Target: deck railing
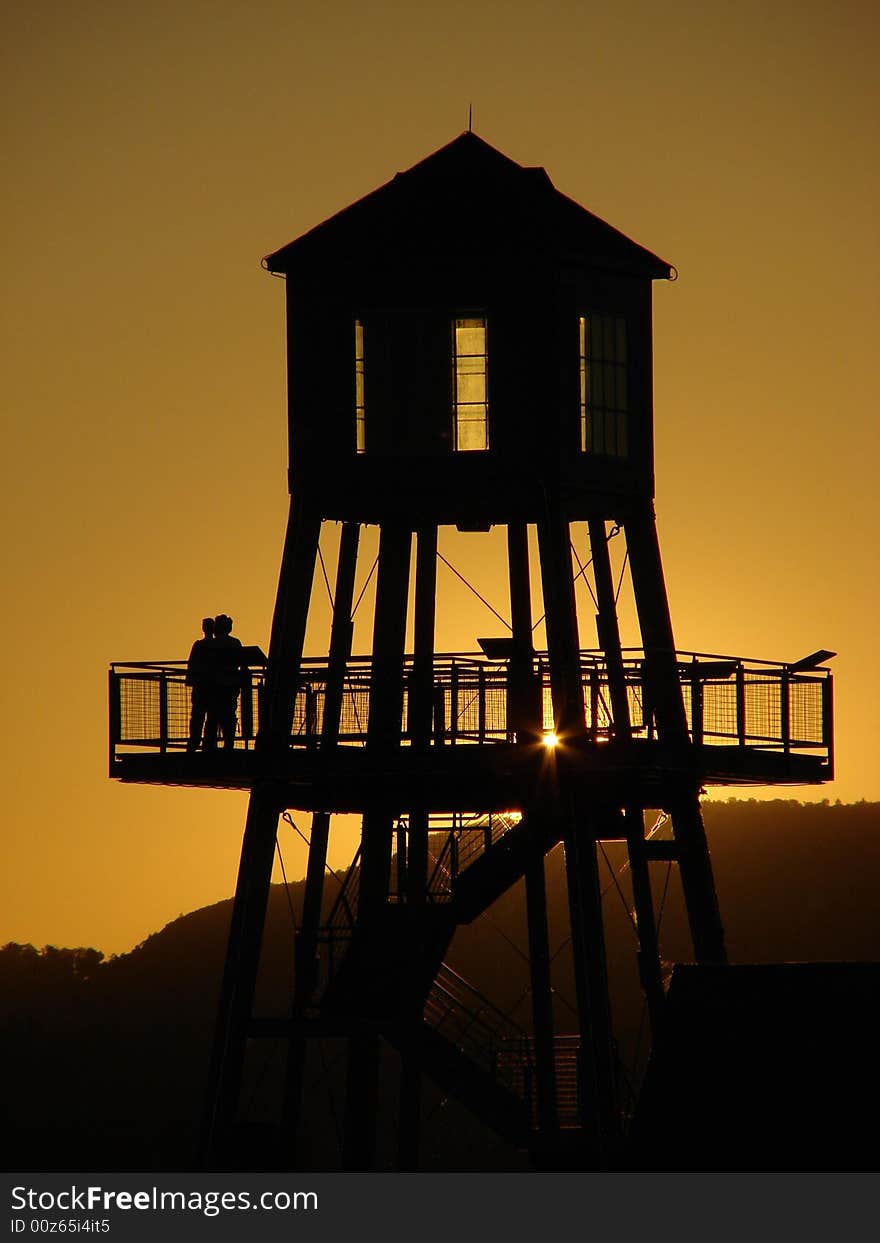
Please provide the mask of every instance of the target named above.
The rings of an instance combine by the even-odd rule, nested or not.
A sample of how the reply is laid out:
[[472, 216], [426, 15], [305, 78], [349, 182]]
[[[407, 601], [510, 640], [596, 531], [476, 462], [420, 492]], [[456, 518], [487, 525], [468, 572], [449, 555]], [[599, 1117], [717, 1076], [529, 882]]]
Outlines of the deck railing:
[[[832, 679], [827, 668], [796, 671], [783, 664], [691, 653], [676, 653], [690, 736], [695, 743], [746, 746], [785, 752], [823, 751], [830, 756], [832, 743]], [[180, 751], [187, 746], [191, 701], [183, 662], [151, 662], [113, 665], [110, 671], [110, 738], [112, 755], [145, 749]], [[487, 745], [514, 742], [516, 713], [510, 709], [508, 666], [467, 653], [435, 656], [433, 675], [433, 745]], [[305, 659], [294, 703], [291, 746], [310, 748], [320, 744], [327, 677], [326, 661]], [[609, 741], [613, 733], [607, 664], [601, 652], [581, 652], [581, 677], [588, 737], [597, 742]], [[354, 658], [347, 663], [339, 733], [340, 745], [364, 745], [370, 709], [371, 665], [368, 659]], [[644, 651], [629, 649], [624, 652], [624, 671], [633, 738], [651, 741], [657, 732], [646, 689]], [[258, 668], [245, 674], [238, 708], [236, 747], [251, 748], [258, 732], [266, 673]], [[545, 732], [553, 731], [553, 717], [547, 656], [538, 652], [532, 666], [533, 684], [539, 692]], [[410, 743], [408, 719], [412, 665], [407, 660], [403, 675], [403, 745]]]

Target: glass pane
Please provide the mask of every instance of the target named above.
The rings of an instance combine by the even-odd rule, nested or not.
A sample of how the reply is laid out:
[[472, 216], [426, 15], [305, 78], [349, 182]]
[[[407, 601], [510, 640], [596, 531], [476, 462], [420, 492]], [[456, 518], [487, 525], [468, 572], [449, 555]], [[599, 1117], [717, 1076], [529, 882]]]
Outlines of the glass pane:
[[456, 320], [455, 347], [457, 355], [484, 355], [486, 350], [486, 339], [485, 320]]
[[459, 418], [457, 429], [457, 449], [462, 450], [483, 450], [487, 448], [487, 430], [485, 412], [484, 410], [481, 417], [473, 418]]
[[588, 347], [587, 352], [589, 357], [594, 360], [602, 357], [602, 317], [598, 315], [591, 315], [588, 320]]
[[606, 360], [613, 360], [615, 355], [615, 317], [610, 315], [603, 315], [603, 358]]
[[600, 454], [604, 452], [604, 445], [603, 422], [601, 412], [592, 411], [592, 430], [593, 452]]
[[618, 409], [624, 411], [628, 409], [627, 385], [627, 373], [625, 365], [617, 367], [617, 401]]
[[581, 358], [583, 358], [587, 352], [586, 348], [587, 324], [585, 317], [581, 316], [579, 319], [579, 349]]
[[616, 322], [616, 360], [620, 363], [625, 363], [627, 358], [626, 327], [626, 320], [622, 317], [617, 317]]
[[456, 399], [459, 404], [478, 402], [483, 404], [486, 400], [486, 378], [484, 374], [470, 375], [464, 375], [458, 374], [456, 384]]
[[618, 414], [617, 439], [617, 451], [619, 457], [624, 458], [628, 456], [628, 415], [622, 412]]
[[592, 387], [591, 404], [595, 406], [604, 406], [605, 402], [603, 368], [600, 364], [591, 368], [591, 373]]
[[616, 438], [616, 429], [617, 415], [611, 410], [605, 412], [605, 454], [612, 455], [616, 454], [617, 449]]
[[617, 368], [611, 363], [606, 363], [603, 365], [604, 377], [604, 403], [607, 408], [612, 409], [617, 409], [616, 390], [616, 382]]

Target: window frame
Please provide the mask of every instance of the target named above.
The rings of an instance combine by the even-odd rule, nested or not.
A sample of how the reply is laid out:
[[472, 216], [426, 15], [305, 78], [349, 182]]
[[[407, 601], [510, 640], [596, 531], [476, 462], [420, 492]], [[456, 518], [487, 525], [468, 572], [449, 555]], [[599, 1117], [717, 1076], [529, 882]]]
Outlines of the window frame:
[[579, 436], [581, 452], [623, 460], [630, 458], [630, 384], [627, 316], [619, 311], [602, 308], [589, 308], [580, 312], [578, 320], [579, 354]]
[[[457, 453], [487, 452], [490, 448], [489, 437], [489, 338], [488, 317], [483, 309], [455, 313], [451, 320], [451, 360], [452, 450]], [[482, 353], [462, 353], [459, 349], [458, 332], [479, 327], [482, 332]], [[461, 400], [459, 395], [466, 386], [461, 382], [474, 377], [482, 378], [482, 400]], [[463, 429], [478, 427], [482, 429], [481, 444], [468, 445], [461, 443]], [[459, 367], [459, 359], [482, 360], [482, 368], [467, 369]], [[463, 416], [463, 411], [482, 411], [477, 418]]]

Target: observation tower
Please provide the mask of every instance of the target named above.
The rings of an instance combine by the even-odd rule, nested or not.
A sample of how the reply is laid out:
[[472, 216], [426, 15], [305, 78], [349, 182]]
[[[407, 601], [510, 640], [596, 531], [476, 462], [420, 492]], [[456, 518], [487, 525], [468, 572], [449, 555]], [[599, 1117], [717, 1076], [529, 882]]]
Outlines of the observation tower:
[[[652, 405], [652, 283], [672, 276], [671, 266], [559, 192], [542, 168], [522, 167], [469, 131], [263, 261], [268, 271], [286, 278], [291, 501], [266, 667], [245, 675], [234, 749], [188, 753], [189, 694], [182, 665], [115, 664], [110, 672], [111, 776], [124, 781], [244, 789], [250, 796], [211, 1066], [204, 1139], [207, 1164], [222, 1164], [237, 1123], [248, 1040], [272, 1037], [285, 1043], [287, 1066], [277, 1131], [295, 1168], [303, 1125], [305, 1069], [315, 1040], [343, 1040], [348, 1051], [341, 1163], [351, 1170], [375, 1169], [379, 1097], [396, 1095], [399, 1168], [417, 1168], [424, 1076], [545, 1168], [609, 1169], [618, 1157], [624, 1125], [610, 998], [597, 851], [608, 841], [625, 846], [640, 980], [652, 1024], [660, 1020], [665, 996], [651, 871], [659, 864], [677, 866], [696, 963], [724, 964], [725, 946], [699, 798], [703, 786], [825, 782], [832, 777], [832, 686], [824, 651], [790, 665], [676, 651], [655, 525]], [[454, 933], [522, 881], [527, 915], [531, 1016], [518, 1028], [443, 963]], [[308, 865], [289, 1013], [255, 1016], [253, 1001], [279, 818], [291, 810], [311, 814]], [[486, 545], [508, 587], [507, 616], [465, 654], [436, 651], [438, 536], [502, 530]], [[562, 844], [578, 1036], [555, 1032], [544, 857]], [[331, 623], [319, 651], [304, 656], [322, 528], [339, 527]], [[354, 593], [371, 575], [365, 529], [379, 531], [371, 649], [352, 652]], [[335, 816], [360, 816], [360, 846], [342, 887], [324, 881]], [[618, 616], [630, 605], [641, 635], [639, 649], [622, 646]], [[660, 840], [645, 816], [661, 808], [671, 834]], [[379, 1067], [390, 1059], [399, 1081], [391, 1087]]]

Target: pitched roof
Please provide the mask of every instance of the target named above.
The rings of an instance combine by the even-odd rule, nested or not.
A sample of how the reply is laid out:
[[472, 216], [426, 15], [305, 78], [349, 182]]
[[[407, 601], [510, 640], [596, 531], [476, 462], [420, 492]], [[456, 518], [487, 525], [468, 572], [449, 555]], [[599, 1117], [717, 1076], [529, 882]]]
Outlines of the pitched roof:
[[444, 246], [530, 248], [607, 270], [625, 272], [653, 279], [670, 277], [672, 266], [555, 189], [544, 168], [523, 167], [469, 130], [394, 178], [267, 257], [263, 263], [271, 272], [286, 273], [299, 263], [350, 252], [361, 245], [407, 253], [428, 245], [432, 250]]

